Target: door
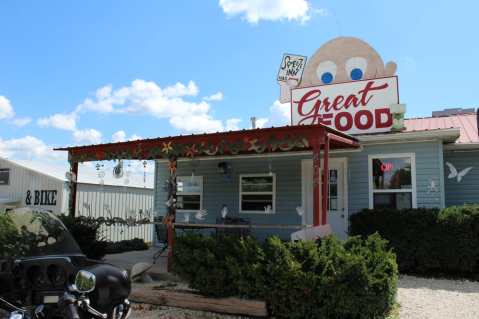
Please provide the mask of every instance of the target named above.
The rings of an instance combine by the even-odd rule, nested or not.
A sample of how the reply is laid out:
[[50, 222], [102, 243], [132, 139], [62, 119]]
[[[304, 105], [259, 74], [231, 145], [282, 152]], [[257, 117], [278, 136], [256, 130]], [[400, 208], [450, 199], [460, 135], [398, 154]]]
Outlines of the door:
[[[347, 162], [345, 158], [335, 158], [329, 160], [329, 198], [328, 221], [335, 235], [343, 239], [347, 237], [348, 222], [347, 199]], [[303, 224], [308, 225], [313, 225], [313, 167], [312, 160], [302, 160], [302, 204], [304, 212], [303, 215]]]

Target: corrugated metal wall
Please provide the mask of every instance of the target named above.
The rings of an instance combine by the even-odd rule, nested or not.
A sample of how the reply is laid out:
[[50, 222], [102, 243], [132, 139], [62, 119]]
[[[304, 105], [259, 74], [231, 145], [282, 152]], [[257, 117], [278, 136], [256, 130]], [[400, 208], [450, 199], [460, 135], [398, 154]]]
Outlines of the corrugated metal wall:
[[[119, 217], [125, 219], [130, 216], [138, 219], [147, 215], [153, 216], [153, 189], [129, 187], [104, 185], [88, 184], [78, 183], [76, 210], [78, 215], [98, 217], [103, 216]], [[140, 238], [148, 242], [152, 242], [153, 238], [153, 227], [150, 223], [149, 225], [133, 226], [106, 226], [102, 229], [103, 235], [107, 240], [113, 241], [126, 240], [136, 238]]]
[[0, 185], [0, 198], [5, 199], [15, 200], [20, 202], [20, 206], [27, 206], [26, 202], [27, 192], [30, 191], [30, 195], [33, 196], [35, 191], [49, 191], [56, 190], [56, 205], [34, 205], [34, 197], [30, 203], [36, 207], [40, 207], [51, 211], [55, 213], [61, 213], [64, 208], [63, 206], [64, 192], [64, 181], [56, 178], [27, 168], [4, 159], [0, 159], [0, 168], [9, 168], [10, 172], [9, 185]]

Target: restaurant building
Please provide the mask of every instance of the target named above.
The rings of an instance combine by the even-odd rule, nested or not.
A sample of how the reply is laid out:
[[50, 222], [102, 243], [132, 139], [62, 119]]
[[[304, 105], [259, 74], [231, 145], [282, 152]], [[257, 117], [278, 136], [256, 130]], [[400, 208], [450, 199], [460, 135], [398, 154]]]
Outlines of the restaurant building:
[[205, 227], [223, 224], [228, 220], [251, 225], [252, 232], [259, 237], [275, 234], [287, 239], [300, 228], [329, 224], [336, 235], [343, 238], [347, 236], [349, 217], [364, 208], [390, 208], [443, 207], [468, 203], [479, 203], [479, 153], [478, 114], [475, 109], [450, 109], [433, 113], [430, 117], [404, 119], [406, 105], [399, 102], [399, 88], [395, 62], [384, 63], [378, 53], [361, 39], [343, 37], [331, 40], [320, 47], [307, 63], [304, 56], [284, 55], [278, 76], [281, 102], [291, 102], [291, 125], [277, 128], [253, 128], [248, 130], [161, 138], [97, 145], [70, 147], [60, 149], [68, 152], [73, 172], [77, 172], [78, 163], [86, 161], [152, 159], [156, 160], [154, 196], [155, 211], [169, 225], [201, 224]]

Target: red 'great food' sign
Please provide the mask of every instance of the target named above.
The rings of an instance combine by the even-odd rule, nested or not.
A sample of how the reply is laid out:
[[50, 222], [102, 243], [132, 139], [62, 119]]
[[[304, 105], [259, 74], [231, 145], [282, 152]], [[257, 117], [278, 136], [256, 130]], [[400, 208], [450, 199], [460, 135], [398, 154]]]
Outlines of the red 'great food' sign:
[[397, 76], [381, 78], [311, 87], [292, 89], [291, 108], [291, 115], [292, 125], [305, 125], [321, 123], [348, 134], [358, 134], [390, 131], [393, 123], [392, 116], [388, 106], [399, 103]]

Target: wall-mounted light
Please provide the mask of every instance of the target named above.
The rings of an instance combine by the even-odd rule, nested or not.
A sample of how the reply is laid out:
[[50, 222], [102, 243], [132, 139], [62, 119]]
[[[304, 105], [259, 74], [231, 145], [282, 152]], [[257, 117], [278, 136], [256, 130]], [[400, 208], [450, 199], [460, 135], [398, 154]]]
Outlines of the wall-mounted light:
[[217, 164], [218, 169], [218, 173], [223, 175], [229, 173], [230, 170], [231, 172], [231, 164], [227, 162], [221, 162]]

